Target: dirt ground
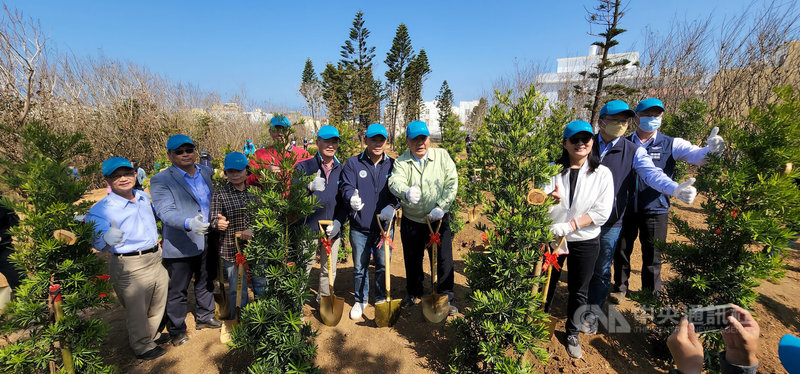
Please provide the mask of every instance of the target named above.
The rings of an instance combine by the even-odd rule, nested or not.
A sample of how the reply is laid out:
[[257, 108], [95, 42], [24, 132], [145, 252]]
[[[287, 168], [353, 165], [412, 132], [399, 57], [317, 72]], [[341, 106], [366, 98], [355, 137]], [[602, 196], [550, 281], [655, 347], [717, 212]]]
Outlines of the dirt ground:
[[[379, 328], [375, 325], [373, 304], [366, 307], [365, 318], [355, 321], [348, 319], [349, 310], [354, 301], [353, 292], [352, 259], [338, 265], [335, 294], [345, 298], [344, 316], [337, 327], [328, 327], [321, 324], [316, 301], [304, 307], [305, 319], [319, 332], [315, 342], [318, 346], [316, 363], [325, 373], [437, 373], [446, 370], [452, 332], [443, 324], [430, 324], [423, 318], [420, 305], [403, 310], [399, 321], [391, 328]], [[666, 349], [663, 342], [648, 342], [644, 333], [603, 333], [592, 336], [580, 335], [584, 357], [577, 361], [569, 358], [563, 345], [567, 287], [562, 281], [557, 291], [552, 313], [557, 322], [555, 335], [546, 347], [552, 358], [545, 364], [537, 364], [537, 371], [548, 373], [634, 373], [667, 372], [667, 363], [655, 359], [651, 352]], [[219, 330], [195, 331], [193, 316], [187, 316], [189, 342], [180, 347], [164, 346], [168, 353], [155, 361], [137, 360], [128, 346], [123, 309], [117, 306], [98, 314], [112, 327], [101, 351], [108, 362], [118, 367], [120, 373], [208, 373], [242, 371], [246, 366], [244, 360], [229, 353], [228, 348], [219, 342]], [[776, 284], [765, 282], [756, 289], [761, 295], [753, 307], [762, 332], [759, 373], [785, 373], [777, 357], [778, 340], [786, 333], [800, 335], [800, 294], [796, 291], [800, 284], [800, 254], [793, 250], [786, 264], [786, 277]], [[466, 278], [463, 274], [464, 262], [462, 258], [474, 241], [480, 242], [480, 233], [470, 224], [453, 239], [456, 303], [460, 311], [468, 307]], [[392, 298], [404, 297], [404, 282], [403, 251], [398, 229], [392, 259]], [[700, 202], [696, 201], [692, 206], [673, 209], [677, 214], [695, 224], [703, 222], [698, 210]], [[632, 290], [639, 290], [641, 259], [637, 245], [633, 260]], [[631, 316], [637, 305], [628, 299], [618, 307], [634, 327], [637, 323]], [[105, 190], [95, 190], [90, 198], [98, 201], [105, 194]], [[666, 279], [675, 275], [666, 265], [662, 273]], [[312, 273], [312, 286], [316, 283], [319, 268], [317, 264]], [[668, 240], [679, 239], [670, 227]]]

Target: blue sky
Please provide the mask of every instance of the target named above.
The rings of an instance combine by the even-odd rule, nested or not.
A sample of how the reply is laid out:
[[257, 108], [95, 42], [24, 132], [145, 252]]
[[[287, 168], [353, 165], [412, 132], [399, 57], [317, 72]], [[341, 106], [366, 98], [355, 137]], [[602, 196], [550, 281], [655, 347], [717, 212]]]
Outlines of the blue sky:
[[[360, 8], [365, 14], [366, 27], [372, 32], [368, 43], [376, 47], [375, 72], [383, 79], [385, 56], [399, 23], [407, 24], [415, 50], [426, 49], [433, 70], [422, 93], [426, 101], [434, 98], [443, 80], [447, 80], [457, 101], [476, 99], [489, 90], [496, 79], [513, 71], [515, 61], [521, 64], [536, 62], [555, 72], [556, 58], [585, 55], [594, 37], [590, 37], [585, 8], [592, 8], [597, 1], [583, 0], [536, 1], [371, 1], [292, 1], [279, 3], [247, 1], [92, 1], [20, 0], [5, 3], [41, 21], [44, 31], [59, 50], [70, 51], [79, 56], [102, 54], [110, 58], [132, 61], [175, 80], [197, 84], [200, 88], [219, 92], [224, 99], [244, 88], [250, 100], [300, 109], [302, 100], [297, 91], [305, 59], [311, 58], [319, 74], [326, 62], [336, 62], [355, 14]], [[672, 19], [689, 20], [703, 18], [713, 13], [717, 20], [736, 16], [750, 4], [749, 0], [687, 0], [655, 1], [631, 0], [621, 26], [629, 31], [622, 35], [617, 51], [635, 50], [641, 46], [645, 28], [665, 30]]]

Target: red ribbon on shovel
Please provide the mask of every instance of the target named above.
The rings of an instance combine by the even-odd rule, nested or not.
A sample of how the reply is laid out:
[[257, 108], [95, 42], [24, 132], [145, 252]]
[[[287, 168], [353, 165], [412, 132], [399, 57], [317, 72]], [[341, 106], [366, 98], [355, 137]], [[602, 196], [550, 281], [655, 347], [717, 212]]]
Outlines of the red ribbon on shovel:
[[332, 248], [333, 240], [326, 237], [323, 237], [321, 240], [323, 247], [328, 255], [330, 255], [332, 251]]
[[385, 243], [389, 243], [388, 244], [392, 251], [394, 249], [390, 234], [387, 232], [383, 234], [381, 239], [377, 245], [377, 248], [382, 248], [384, 244]]
[[235, 264], [236, 266], [241, 265], [243, 265], [247, 276], [248, 282], [252, 282], [251, 280], [250, 271], [249, 267], [246, 261], [245, 256], [241, 253], [237, 253], [235, 256]]
[[425, 245], [431, 247], [434, 243], [440, 246], [441, 246], [441, 237], [440, 233], [430, 233], [430, 241]]
[[544, 262], [543, 261], [542, 271], [546, 271], [549, 266], [553, 266], [556, 270], [560, 271], [562, 269], [561, 268], [558, 264], [558, 255], [554, 253], [545, 252], [543, 256]]

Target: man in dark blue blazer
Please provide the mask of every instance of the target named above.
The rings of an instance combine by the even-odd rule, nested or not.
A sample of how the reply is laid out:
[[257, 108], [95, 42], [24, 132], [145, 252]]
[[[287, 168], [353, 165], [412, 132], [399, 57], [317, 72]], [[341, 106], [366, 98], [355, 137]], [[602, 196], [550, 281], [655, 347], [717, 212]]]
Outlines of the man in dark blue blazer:
[[167, 154], [173, 165], [152, 177], [150, 191], [157, 214], [162, 222], [163, 255], [163, 263], [170, 277], [165, 319], [173, 346], [183, 345], [187, 340], [185, 319], [187, 311], [187, 299], [189, 283], [194, 277], [196, 305], [195, 319], [197, 330], [208, 328], [218, 328], [222, 325], [214, 316], [213, 290], [209, 289], [208, 274], [206, 264], [210, 203], [213, 187], [210, 168], [195, 163], [197, 156], [194, 143], [188, 136], [180, 134], [169, 138], [167, 142]]

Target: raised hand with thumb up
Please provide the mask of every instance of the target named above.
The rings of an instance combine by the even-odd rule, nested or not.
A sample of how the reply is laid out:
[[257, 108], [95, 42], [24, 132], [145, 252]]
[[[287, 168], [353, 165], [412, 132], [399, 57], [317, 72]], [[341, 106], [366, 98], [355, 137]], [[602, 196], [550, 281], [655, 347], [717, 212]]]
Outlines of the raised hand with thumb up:
[[229, 222], [226, 217], [220, 214], [217, 214], [217, 221], [216, 226], [219, 231], [224, 231], [228, 228], [229, 224]]
[[674, 196], [683, 202], [687, 204], [691, 204], [695, 198], [697, 194], [696, 188], [692, 184], [697, 180], [692, 177], [677, 186], [673, 192], [673, 196]]
[[208, 231], [209, 223], [204, 223], [201, 215], [196, 215], [189, 223], [190, 231], [195, 233], [199, 235], [205, 235]]
[[315, 192], [324, 191], [325, 189], [325, 178], [322, 177], [322, 170], [318, 170], [318, 171], [314, 179], [309, 183], [307, 187], [310, 191]]
[[110, 246], [115, 246], [123, 243], [124, 232], [119, 229], [116, 221], [112, 220], [110, 228], [106, 232], [103, 236], [104, 241]]
[[354, 193], [350, 199], [350, 203], [351, 207], [354, 211], [360, 211], [364, 206], [364, 205], [359, 195], [358, 189], [356, 189]]
[[722, 137], [718, 135], [719, 127], [714, 127], [711, 131], [710, 135], [707, 139], [707, 144], [711, 153], [720, 154], [724, 151], [725, 147], [725, 143]]
[[408, 200], [410, 204], [416, 204], [420, 201], [421, 197], [421, 190], [418, 185], [418, 182], [415, 182], [407, 191], [405, 195], [406, 199]]

